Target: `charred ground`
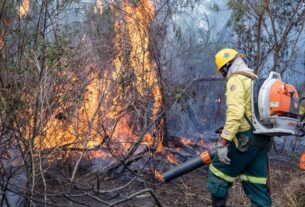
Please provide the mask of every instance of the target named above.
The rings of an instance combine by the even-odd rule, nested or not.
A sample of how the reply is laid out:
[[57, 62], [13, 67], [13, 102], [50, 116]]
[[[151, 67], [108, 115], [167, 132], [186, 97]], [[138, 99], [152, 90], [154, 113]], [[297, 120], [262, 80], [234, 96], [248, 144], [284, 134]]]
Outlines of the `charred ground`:
[[[87, 174], [86, 166], [80, 171], [87, 176], [87, 182], [83, 182], [78, 185], [79, 189], [74, 187], [71, 191], [72, 196], [68, 198], [61, 195], [55, 198], [51, 198], [52, 203], [61, 206], [70, 206], [72, 202], [74, 206], [103, 206], [98, 198], [107, 202], [125, 200], [123, 203], [114, 206], [127, 207], [151, 207], [158, 206], [149, 192], [144, 193], [134, 196], [134, 193], [137, 193], [144, 189], [152, 189], [157, 199], [163, 206], [174, 207], [196, 207], [211, 206], [211, 200], [210, 195], [207, 191], [206, 187], [207, 171], [207, 166], [198, 169], [181, 177], [175, 179], [167, 183], [162, 183], [153, 176], [153, 172], [146, 171], [141, 177], [135, 177], [137, 172], [130, 172], [126, 171], [122, 174], [118, 175], [103, 175], [99, 178]], [[273, 204], [274, 207], [301, 207], [305, 206], [305, 195], [304, 191], [305, 185], [305, 172], [298, 170], [298, 160], [291, 153], [283, 152], [277, 155], [273, 150], [270, 154], [270, 160], [271, 188]], [[251, 206], [242, 189], [240, 181], [236, 181], [230, 191], [228, 203], [228, 207], [236, 207]], [[52, 190], [61, 192], [66, 187], [54, 179]], [[92, 189], [91, 193], [86, 196], [82, 193], [85, 188], [87, 190]], [[98, 190], [96, 185], [99, 179]], [[110, 189], [118, 189], [122, 189], [113, 191]], [[69, 201], [70, 198], [74, 201]]]

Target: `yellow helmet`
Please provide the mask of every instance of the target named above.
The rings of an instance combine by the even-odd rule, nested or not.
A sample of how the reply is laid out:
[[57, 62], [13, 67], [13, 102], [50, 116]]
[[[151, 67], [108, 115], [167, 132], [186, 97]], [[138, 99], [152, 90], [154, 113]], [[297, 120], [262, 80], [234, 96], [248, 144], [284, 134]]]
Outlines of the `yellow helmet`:
[[217, 72], [220, 73], [220, 69], [228, 63], [234, 59], [238, 56], [238, 55], [243, 58], [244, 56], [243, 54], [239, 54], [236, 50], [229, 48], [225, 48], [216, 53], [215, 58], [215, 63], [217, 67]]

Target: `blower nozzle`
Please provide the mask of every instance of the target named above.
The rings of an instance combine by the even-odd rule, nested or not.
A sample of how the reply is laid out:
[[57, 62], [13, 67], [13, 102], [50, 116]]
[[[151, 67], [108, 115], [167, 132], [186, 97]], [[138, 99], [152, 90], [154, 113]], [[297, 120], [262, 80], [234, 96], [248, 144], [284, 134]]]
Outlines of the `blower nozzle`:
[[215, 153], [215, 150], [207, 150], [203, 152], [200, 155], [185, 162], [180, 165], [173, 168], [163, 173], [163, 179], [166, 183], [167, 182], [173, 179], [181, 176], [187, 173], [205, 165], [209, 165], [210, 164]]

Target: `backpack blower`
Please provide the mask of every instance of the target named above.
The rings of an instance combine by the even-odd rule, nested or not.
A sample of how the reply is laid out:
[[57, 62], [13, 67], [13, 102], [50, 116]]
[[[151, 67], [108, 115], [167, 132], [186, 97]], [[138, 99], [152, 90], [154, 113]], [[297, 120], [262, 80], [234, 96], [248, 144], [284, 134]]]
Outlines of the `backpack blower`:
[[271, 136], [278, 136], [293, 135], [301, 137], [305, 135], [304, 130], [304, 124], [301, 120], [299, 109], [299, 96], [297, 91], [294, 86], [286, 83], [282, 81], [279, 73], [274, 72], [270, 72], [269, 77], [266, 79], [260, 78], [253, 81], [252, 88], [252, 121], [253, 122], [249, 121], [253, 129], [253, 134], [261, 134]]

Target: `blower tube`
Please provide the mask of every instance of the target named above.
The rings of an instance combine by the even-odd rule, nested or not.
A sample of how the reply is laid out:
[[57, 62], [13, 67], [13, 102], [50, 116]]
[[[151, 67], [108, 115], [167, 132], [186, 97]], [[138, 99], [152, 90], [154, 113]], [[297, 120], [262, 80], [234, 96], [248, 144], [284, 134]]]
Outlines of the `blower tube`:
[[181, 176], [187, 173], [205, 165], [209, 165], [211, 162], [215, 153], [215, 150], [207, 150], [203, 152], [200, 155], [185, 162], [180, 165], [173, 168], [163, 173], [163, 179], [166, 183], [167, 182], [173, 179]]

